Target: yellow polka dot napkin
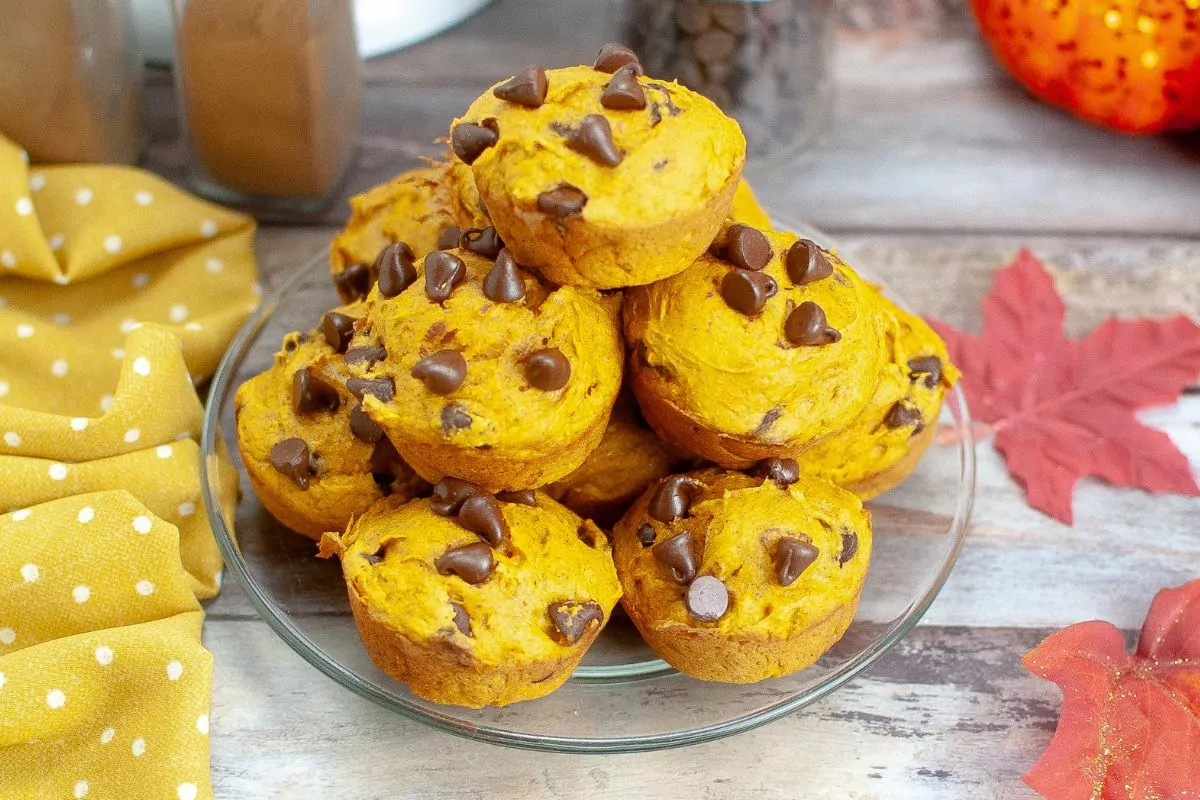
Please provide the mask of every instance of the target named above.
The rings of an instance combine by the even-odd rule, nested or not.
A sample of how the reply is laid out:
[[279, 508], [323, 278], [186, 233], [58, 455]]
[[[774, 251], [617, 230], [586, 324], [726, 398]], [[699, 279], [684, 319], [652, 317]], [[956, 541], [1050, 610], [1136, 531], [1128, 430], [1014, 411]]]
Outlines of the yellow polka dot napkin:
[[[197, 601], [219, 592], [221, 563], [199, 492], [201, 405], [193, 383], [210, 376], [234, 333], [259, 300], [251, 219], [197, 199], [136, 168], [93, 165], [29, 167], [23, 152], [0, 136], [0, 798], [210, 798], [207, 759], [211, 658], [199, 642], [203, 613]], [[231, 474], [222, 506], [231, 517], [237, 482]], [[217, 468], [233, 471], [226, 457]]]
[[121, 800], [143, 798], [191, 800], [210, 797], [208, 741], [212, 659], [199, 640], [203, 614], [180, 562], [177, 527], [149, 511], [130, 493], [118, 490], [75, 495], [0, 516], [0, 674], [0, 799], [85, 798]]

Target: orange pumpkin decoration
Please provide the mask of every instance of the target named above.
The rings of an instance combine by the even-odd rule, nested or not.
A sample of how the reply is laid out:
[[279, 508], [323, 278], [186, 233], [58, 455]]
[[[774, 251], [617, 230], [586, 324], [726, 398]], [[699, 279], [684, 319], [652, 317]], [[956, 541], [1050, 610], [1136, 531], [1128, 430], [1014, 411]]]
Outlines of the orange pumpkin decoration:
[[972, 0], [972, 7], [986, 40], [1004, 67], [1036, 96], [1085, 120], [1125, 132], [1152, 133], [1169, 130], [1188, 130], [1200, 127], [1200, 0]]

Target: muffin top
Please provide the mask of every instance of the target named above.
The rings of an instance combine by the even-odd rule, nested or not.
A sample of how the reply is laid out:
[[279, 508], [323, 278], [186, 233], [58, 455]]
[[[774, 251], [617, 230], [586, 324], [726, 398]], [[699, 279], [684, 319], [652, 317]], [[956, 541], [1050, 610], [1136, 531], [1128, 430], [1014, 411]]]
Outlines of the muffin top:
[[637, 376], [651, 394], [704, 427], [746, 439], [795, 447], [821, 438], [846, 426], [866, 405], [874, 393], [885, 358], [877, 294], [838, 257], [788, 232], [766, 231], [736, 224], [728, 226], [712, 250], [683, 272], [652, 285], [627, 289], [624, 325]]
[[798, 456], [804, 470], [827, 478], [842, 485], [855, 482], [890, 467], [908, 452], [911, 439], [928, 427], [936, 425], [944, 393], [958, 380], [959, 372], [949, 360], [944, 342], [922, 319], [900, 308], [880, 293], [878, 299], [884, 317], [888, 358], [875, 393], [867, 406], [847, 428], [818, 443]]
[[764, 477], [711, 468], [666, 478], [643, 494], [614, 530], [615, 557], [630, 609], [644, 625], [699, 627], [730, 635], [745, 633], [782, 638], [794, 637], [855, 599], [865, 579], [871, 550], [870, 515], [854, 495], [818, 478], [800, 477], [794, 461], [765, 462]]
[[354, 322], [362, 312], [361, 303], [336, 309], [325, 316], [322, 327], [307, 333], [288, 333], [271, 368], [245, 382], [238, 390], [235, 401], [240, 449], [246, 459], [267, 463], [271, 468], [258, 472], [280, 493], [311, 492], [313, 505], [344, 498], [362, 508], [393, 490], [407, 500], [427, 487], [397, 455], [378, 427], [370, 422], [344, 384], [349, 377], [339, 344], [349, 341]]
[[[406, 503], [388, 497], [357, 520], [343, 537], [327, 536], [323, 548], [340, 551], [346, 583], [378, 620], [415, 643], [449, 642], [490, 665], [561, 657], [601, 628], [621, 594], [607, 538], [600, 530], [541, 493], [528, 492], [514, 503], [480, 494], [479, 507], [493, 509], [482, 514], [461, 504], [456, 517], [436, 513], [438, 498]], [[467, 527], [476, 516], [504, 527], [504, 537], [493, 547]]]
[[[606, 298], [592, 291], [545, 285], [536, 276], [516, 265], [505, 251], [495, 252], [497, 244], [480, 241], [470, 245], [484, 255], [464, 249], [436, 251], [420, 261], [398, 253], [370, 297], [368, 317], [351, 345], [347, 358], [349, 373], [366, 382], [350, 386], [363, 394], [366, 412], [385, 429], [416, 441], [470, 448], [495, 448], [511, 458], [544, 453], [597, 424], [604, 425], [621, 383], [622, 349], [615, 318], [620, 298]], [[408, 285], [392, 297], [387, 296], [407, 281]]]
[[664, 82], [645, 77], [631, 63], [611, 73], [584, 66], [547, 70], [532, 66], [485, 92], [451, 128], [451, 141], [459, 158], [471, 164], [478, 178], [484, 172], [492, 185], [501, 184], [515, 205], [553, 215], [578, 213], [588, 223], [626, 229], [659, 223], [706, 203], [741, 173], [746, 143], [737, 125], [706, 98], [674, 82]]

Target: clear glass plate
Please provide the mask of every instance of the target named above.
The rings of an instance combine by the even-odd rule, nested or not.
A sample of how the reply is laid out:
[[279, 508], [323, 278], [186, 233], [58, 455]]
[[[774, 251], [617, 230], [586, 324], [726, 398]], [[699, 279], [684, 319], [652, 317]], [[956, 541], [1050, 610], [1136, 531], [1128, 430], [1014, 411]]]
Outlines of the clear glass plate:
[[[941, 423], [955, 431], [954, 444], [934, 444], [906, 483], [871, 503], [874, 523], [874, 554], [856, 618], [843, 639], [811, 667], [789, 676], [744, 686], [702, 682], [679, 674], [655, 657], [623, 614], [617, 613], [571, 679], [551, 696], [502, 708], [473, 710], [435, 704], [417, 697], [373, 666], [359, 640], [337, 561], [316, 559], [314, 542], [284, 528], [265, 511], [247, 481], [237, 449], [233, 399], [241, 383], [270, 366], [285, 332], [315, 328], [323, 312], [337, 304], [324, 253], [298, 269], [277, 292], [272, 292], [238, 334], [213, 379], [202, 438], [206, 467], [202, 472], [202, 496], [228, 571], [235, 576], [264, 620], [300, 655], [339, 684], [404, 716], [464, 737], [515, 747], [565, 752], [634, 752], [689, 745], [721, 738], [771, 722], [828, 695], [876, 661], [920, 620], [948, 576], [965, 537], [975, 490], [975, 462], [967, 406], [959, 389], [948, 394]], [[241, 479], [241, 498], [231, 527], [217, 509], [220, 475], [213, 465], [220, 438], [228, 442]], [[805, 225], [780, 220], [780, 225], [831, 247], [831, 239]]]

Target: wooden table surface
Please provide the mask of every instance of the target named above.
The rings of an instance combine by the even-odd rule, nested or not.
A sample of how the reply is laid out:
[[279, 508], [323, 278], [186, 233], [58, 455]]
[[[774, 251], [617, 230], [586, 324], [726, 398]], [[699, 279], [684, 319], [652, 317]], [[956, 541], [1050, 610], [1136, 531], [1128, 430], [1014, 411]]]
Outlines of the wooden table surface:
[[[204, 638], [217, 657], [210, 740], [217, 798], [604, 798], [1030, 798], [1018, 776], [1037, 760], [1056, 724], [1060, 693], [1022, 670], [1018, 659], [1054, 628], [1097, 617], [1135, 631], [1156, 589], [1200, 577], [1200, 500], [1151, 496], [1086, 480], [1077, 491], [1075, 527], [1066, 527], [1030, 509], [989, 443], [979, 445], [978, 493], [973, 528], [958, 565], [922, 624], [863, 677], [791, 717], [734, 738], [681, 750], [625, 756], [555, 755], [509, 750], [461, 740], [405, 720], [343, 690], [301, 660], [259, 620], [233, 581], [210, 607]], [[816, 147], [787, 165], [748, 172], [766, 204], [831, 231], [849, 260], [879, 274], [916, 309], [973, 330], [992, 274], [1024, 244], [1052, 265], [1074, 335], [1084, 333], [1108, 314], [1200, 313], [1200, 138], [1190, 137], [1125, 138], [1085, 126], [1030, 99], [990, 62], [958, 0], [860, 0], [845, 3], [836, 68], [838, 95], [835, 121]], [[363, 151], [349, 188], [358, 191], [410, 165], [489, 82], [529, 62], [584, 63], [610, 34], [615, 5], [604, 0], [501, 0], [487, 12], [441, 38], [368, 64]], [[263, 226], [259, 253], [268, 287], [328, 242], [338, 211], [321, 225]], [[1192, 391], [1175, 407], [1144, 414], [1149, 423], [1166, 430], [1200, 470], [1200, 394]], [[152, 159], [168, 174], [176, 163], [166, 103], [153, 103], [160, 115]]]

